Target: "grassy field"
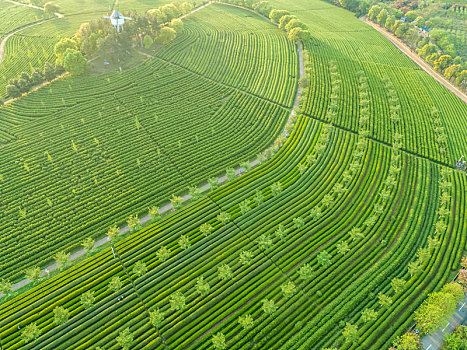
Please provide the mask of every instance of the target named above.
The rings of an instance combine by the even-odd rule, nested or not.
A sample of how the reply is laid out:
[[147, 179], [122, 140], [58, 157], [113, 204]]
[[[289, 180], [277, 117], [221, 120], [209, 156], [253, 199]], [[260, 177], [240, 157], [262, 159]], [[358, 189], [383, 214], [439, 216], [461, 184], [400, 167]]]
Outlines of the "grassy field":
[[[4, 349], [120, 349], [115, 339], [125, 327], [135, 335], [131, 349], [213, 349], [213, 335], [223, 333], [227, 349], [319, 349], [336, 346], [340, 349], [386, 349], [413, 324], [413, 311], [433, 292], [452, 279], [467, 248], [465, 213], [467, 180], [465, 174], [452, 169], [453, 161], [466, 151], [465, 104], [429, 76], [378, 33], [349, 12], [318, 0], [273, 1], [274, 8], [289, 10], [308, 25], [313, 38], [306, 46], [305, 66], [310, 85], [300, 105], [300, 114], [287, 141], [269, 161], [114, 245], [115, 256], [106, 249], [24, 293], [0, 305], [0, 335]], [[101, 235], [114, 222], [120, 223], [131, 213], [138, 212], [259, 152], [279, 134], [289, 114], [297, 86], [298, 62], [295, 48], [277, 28], [247, 11], [213, 4], [185, 21], [185, 33], [144, 63], [121, 74], [87, 76], [58, 82], [0, 110], [1, 138], [6, 151], [0, 167], [4, 213], [0, 230], [11, 233], [1, 237], [8, 259], [0, 262], [7, 277], [17, 277], [21, 267], [47, 260], [43, 256], [78, 243], [85, 237]], [[34, 322], [42, 332], [35, 342], [25, 344], [21, 339], [22, 328]], [[54, 325], [54, 307], [63, 305], [71, 314], [64, 325]], [[348, 322], [358, 328], [356, 342], [346, 342], [343, 332]], [[94, 292], [94, 306], [85, 310], [80, 297], [86, 292]], [[119, 292], [108, 290], [109, 281], [118, 276], [123, 284]], [[165, 317], [157, 326], [151, 322], [150, 313], [159, 310]], [[177, 310], [172, 299], [181, 293], [185, 306]], [[242, 327], [238, 318], [249, 315], [253, 321], [250, 327]], [[134, 268], [142, 261], [148, 271], [139, 277]], [[394, 277], [405, 281], [400, 291], [392, 287]], [[270, 316], [265, 310], [265, 299], [277, 309]], [[222, 224], [218, 214], [227, 212], [229, 220]], [[207, 283], [210, 287], [204, 296], [198, 286]], [[180, 241], [188, 239], [192, 246], [184, 248]]]

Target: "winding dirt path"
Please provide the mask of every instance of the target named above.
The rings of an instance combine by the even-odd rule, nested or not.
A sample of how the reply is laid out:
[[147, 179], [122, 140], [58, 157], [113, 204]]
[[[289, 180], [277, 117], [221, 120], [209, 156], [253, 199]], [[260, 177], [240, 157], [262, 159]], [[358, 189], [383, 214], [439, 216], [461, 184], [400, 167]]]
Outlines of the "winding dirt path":
[[[304, 77], [304, 65], [302, 44], [299, 41], [297, 49], [299, 57], [299, 66], [300, 78]], [[12, 285], [11, 291], [13, 292], [31, 283], [33, 281], [26, 279], [24, 279]], [[84, 249], [80, 249], [69, 256], [69, 261], [73, 261], [83, 256], [88, 252]], [[160, 207], [160, 215], [174, 210], [173, 205], [169, 202], [165, 202], [165, 204]], [[55, 263], [48, 266], [42, 270], [42, 277], [46, 276], [48, 271], [49, 273], [58, 269], [57, 263]], [[103, 245], [110, 241], [109, 237], [106, 236], [94, 242], [94, 249]], [[299, 106], [299, 99], [301, 95], [302, 89], [299, 85], [294, 102], [294, 107]], [[206, 183], [199, 188], [201, 193], [209, 191], [211, 187], [209, 183]], [[195, 9], [186, 15], [182, 16], [183, 18], [213, 3], [210, 2]], [[151, 216], [147, 215], [139, 219], [141, 224], [143, 224], [151, 220]], [[125, 234], [130, 231], [130, 227], [128, 226], [120, 228], [119, 235]], [[219, 177], [218, 184], [222, 184], [228, 181], [226, 175]], [[260, 160], [256, 159], [250, 162], [251, 169], [252, 168], [260, 164]], [[193, 196], [186, 194], [182, 196], [184, 204], [185, 203], [190, 200]], [[236, 175], [240, 175], [245, 169], [239, 167], [235, 169]], [[289, 120], [295, 115], [295, 108], [291, 109]], [[153, 57], [150, 55], [140, 51], [140, 53], [149, 57]], [[1, 299], [5, 294], [0, 294]], [[285, 127], [283, 133], [286, 133]], [[10, 36], [14, 34], [13, 32]]]
[[414, 52], [401, 40], [391, 33], [385, 29], [374, 23], [370, 21], [366, 18], [359, 18], [368, 24], [385, 36], [388, 39], [401, 51], [418, 65], [426, 72], [453, 93], [466, 103], [467, 103], [467, 95], [462, 92], [461, 90], [456, 87], [443, 76], [433, 70], [432, 67], [419, 56]]
[[[57, 12], [53, 14], [55, 14], [56, 18], [50, 18], [38, 21], [21, 27], [8, 34], [1, 42], [0, 45], [0, 64], [1, 64], [4, 58], [4, 50], [7, 40], [12, 36], [25, 29], [42, 24], [43, 23], [59, 18], [59, 19], [64, 17], [65, 16]], [[43, 8], [29, 4], [25, 4], [11, 0], [5, 0], [7, 1], [14, 4], [28, 7], [38, 9], [44, 11], [45, 11], [44, 8]]]

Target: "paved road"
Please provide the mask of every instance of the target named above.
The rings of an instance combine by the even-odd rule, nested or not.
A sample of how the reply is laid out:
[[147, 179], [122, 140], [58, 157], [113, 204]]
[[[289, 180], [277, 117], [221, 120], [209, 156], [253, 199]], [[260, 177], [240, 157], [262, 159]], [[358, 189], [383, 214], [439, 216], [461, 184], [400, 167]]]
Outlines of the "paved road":
[[467, 95], [455, 86], [443, 76], [434, 71], [432, 67], [425, 61], [408, 47], [404, 42], [394, 35], [385, 29], [374, 23], [366, 18], [360, 18], [365, 22], [377, 30], [393, 43], [396, 47], [423, 69], [426, 72], [462, 100], [467, 103]]
[[467, 295], [460, 304], [459, 304], [455, 313], [445, 327], [432, 334], [424, 336], [422, 339], [422, 342], [425, 350], [438, 350], [442, 349], [442, 343], [444, 338], [446, 334], [454, 331], [457, 326], [467, 324]]

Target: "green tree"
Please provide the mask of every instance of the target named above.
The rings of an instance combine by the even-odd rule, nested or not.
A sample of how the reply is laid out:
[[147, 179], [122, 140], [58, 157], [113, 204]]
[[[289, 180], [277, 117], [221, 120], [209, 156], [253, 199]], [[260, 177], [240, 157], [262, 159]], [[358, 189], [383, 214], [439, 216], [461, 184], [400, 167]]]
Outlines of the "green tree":
[[263, 303], [262, 306], [263, 311], [268, 315], [272, 315], [276, 312], [277, 308], [274, 301], [272, 300], [267, 299], [263, 299], [262, 302]]
[[292, 15], [283, 15], [279, 20], [279, 28], [285, 30], [286, 26], [292, 19], [296, 19], [296, 16]]
[[275, 232], [276, 236], [283, 241], [284, 241], [288, 232], [288, 231], [283, 224], [279, 224], [278, 227]]
[[391, 30], [395, 22], [395, 16], [393, 15], [389, 16], [388, 16], [385, 23], [385, 27], [390, 30]]
[[235, 169], [231, 168], [227, 168], [226, 171], [226, 176], [228, 181], [232, 181], [236, 176], [236, 172]]
[[220, 332], [216, 333], [218, 334], [213, 335], [212, 342], [215, 349], [218, 350], [225, 349], [226, 347], [225, 340], [225, 336]]
[[161, 218], [160, 209], [158, 206], [153, 206], [148, 209], [148, 214], [151, 218], [151, 219], [155, 220], [159, 220]]
[[110, 291], [114, 292], [118, 292], [122, 287], [122, 283], [120, 277], [116, 276], [114, 278], [113, 276], [109, 283], [108, 287]]
[[403, 279], [397, 278], [393, 278], [391, 281], [391, 285], [396, 295], [397, 294], [401, 293], [404, 290], [406, 285], [406, 281]]
[[169, 27], [163, 27], [160, 31], [159, 35], [156, 40], [156, 42], [160, 44], [165, 45], [172, 41], [176, 38], [177, 34], [175, 30], [173, 28]]
[[208, 223], [203, 223], [200, 227], [199, 229], [202, 234], [206, 237], [215, 229]]
[[111, 226], [108, 230], [107, 235], [109, 238], [111, 242], [113, 242], [118, 234], [120, 233], [119, 228], [115, 225], [113, 226]]
[[42, 274], [40, 267], [36, 266], [29, 268], [24, 271], [26, 279], [27, 279], [31, 281], [35, 284], [38, 282]]
[[14, 85], [11, 84], [6, 86], [6, 91], [7, 95], [11, 98], [17, 98], [21, 96], [22, 94], [18, 87], [15, 85]]
[[241, 251], [239, 255], [239, 262], [243, 265], [250, 265], [252, 258], [253, 260], [254, 254], [252, 251]]
[[[288, 33], [288, 39], [294, 43], [296, 43], [301, 39], [303, 30], [301, 27], [293, 27]], [[298, 165], [301, 166], [302, 166], [302, 164]]]
[[386, 9], [382, 9], [376, 17], [378, 23], [383, 26], [385, 25], [388, 15], [388, 11]]
[[417, 50], [417, 51], [419, 55], [424, 57], [428, 56], [437, 52], [437, 46], [431, 43], [427, 44], [425, 44], [421, 49]]
[[328, 194], [325, 194], [321, 202], [322, 205], [327, 208], [334, 203], [334, 199], [332, 195]]
[[233, 278], [233, 275], [232, 270], [230, 266], [226, 264], [225, 264], [218, 266], [218, 276], [221, 280], [225, 281]]
[[157, 309], [152, 310], [149, 312], [150, 320], [151, 324], [156, 327], [159, 328], [161, 325], [164, 319], [164, 314], [158, 309], [160, 308], [155, 308]]
[[327, 267], [331, 265], [331, 260], [332, 256], [327, 252], [324, 249], [323, 251], [319, 253], [317, 257], [318, 263], [320, 263], [323, 267]]
[[167, 19], [167, 21], [171, 21], [171, 20], [180, 16], [180, 12], [176, 6], [174, 5], [176, 4], [167, 4], [159, 8], [161, 9], [161, 10], [165, 15]]
[[376, 21], [379, 14], [381, 10], [381, 7], [378, 5], [373, 5], [370, 9], [367, 16], [372, 21]]
[[0, 281], [0, 293], [5, 295], [9, 295], [11, 293], [11, 289], [12, 285], [10, 281], [2, 278]]
[[86, 59], [80, 51], [73, 51], [69, 49], [65, 52], [63, 60], [63, 66], [66, 71], [73, 75], [81, 75], [85, 70], [87, 61]]
[[36, 323], [31, 323], [26, 326], [21, 333], [21, 337], [24, 343], [28, 343], [30, 341], [39, 337], [41, 333], [41, 331], [38, 327]]
[[116, 341], [120, 347], [121, 346], [124, 350], [129, 350], [132, 344], [133, 344], [134, 336], [131, 332], [129, 328], [127, 326], [127, 328], [120, 332], [118, 336], [116, 337]]
[[318, 206], [316, 206], [312, 208], [310, 212], [310, 218], [314, 221], [319, 220], [322, 216], [322, 211], [320, 207]]
[[31, 83], [34, 87], [35, 86], [42, 84], [44, 81], [44, 79], [41, 72], [40, 71], [36, 69], [37, 70], [34, 70], [31, 76]]
[[345, 340], [345, 343], [353, 343], [357, 342], [358, 338], [358, 328], [357, 326], [347, 322], [342, 334]]
[[238, 317], [238, 322], [242, 327], [244, 329], [249, 329], [253, 327], [254, 323], [253, 316], [252, 318], [251, 314], [246, 314]]
[[441, 55], [439, 58], [434, 61], [434, 70], [439, 71], [444, 71], [452, 62], [452, 58], [450, 55], [446, 54], [445, 55]]
[[216, 217], [217, 220], [221, 222], [221, 224], [225, 226], [231, 219], [231, 215], [227, 212], [220, 212]]
[[216, 177], [212, 177], [207, 180], [210, 186], [211, 190], [212, 190], [218, 187], [218, 183], [219, 179]]
[[88, 309], [92, 307], [95, 301], [94, 292], [95, 291], [86, 291], [81, 295], [80, 300], [81, 303], [85, 309]]
[[384, 308], [389, 308], [392, 303], [392, 298], [382, 293], [379, 293], [378, 296], [379, 304]]
[[61, 306], [56, 306], [53, 311], [54, 315], [54, 323], [57, 325], [61, 325], [67, 322], [69, 318], [70, 314], [68, 310]]
[[175, 194], [172, 194], [172, 197], [170, 198], [169, 199], [175, 209], [176, 209], [180, 208], [183, 201], [183, 198], [180, 196], [175, 196]]
[[430, 259], [431, 255], [430, 250], [427, 246], [426, 248], [419, 248], [417, 252], [417, 256], [420, 263], [422, 264]]
[[70, 253], [66, 253], [62, 251], [57, 253], [54, 258], [59, 269], [61, 269], [67, 266], [69, 262], [69, 259]]
[[313, 275], [313, 271], [312, 267], [308, 264], [305, 264], [301, 266], [298, 273], [300, 278], [301, 279], [305, 281], [310, 279]]
[[422, 28], [425, 24], [425, 20], [422, 16], [418, 16], [417, 18], [416, 16], [415, 23], [414, 23], [417, 27]]
[[192, 186], [188, 187], [189, 194], [192, 198], [194, 200], [198, 199], [200, 196], [200, 189], [197, 187], [195, 186], [191, 187]]
[[417, 261], [413, 261], [415, 262], [410, 262], [408, 265], [408, 272], [410, 273], [411, 277], [414, 275], [419, 274], [417, 273], [421, 272], [422, 268], [419, 262]]
[[289, 15], [289, 12], [285, 10], [282, 10], [272, 9], [269, 15], [270, 20], [275, 23], [279, 23], [280, 18], [286, 15]]
[[303, 218], [299, 217], [295, 218], [293, 218], [293, 224], [295, 229], [299, 229], [303, 227], [305, 224], [305, 222]]
[[256, 189], [254, 198], [253, 198], [255, 202], [258, 206], [262, 204], [263, 204], [265, 198], [263, 192], [261, 190], [257, 189]]
[[428, 239], [428, 247], [430, 251], [434, 251], [439, 247], [440, 243], [439, 239], [437, 237], [433, 237], [429, 236]]
[[301, 28], [302, 30], [306, 30], [307, 28], [307, 26], [302, 22], [298, 19], [294, 18], [289, 21], [285, 27], [285, 30], [288, 32], [292, 31], [292, 29], [297, 28]]
[[350, 237], [354, 242], [354, 240], [358, 240], [364, 237], [364, 235], [359, 227], [353, 227], [350, 232]]
[[339, 243], [337, 243], [336, 247], [339, 253], [343, 255], [345, 255], [350, 249], [347, 242], [346, 241], [342, 241]]
[[169, 300], [169, 301], [171, 305], [171, 310], [174, 311], [178, 311], [183, 310], [187, 307], [186, 304], [186, 299], [184, 295], [180, 292], [176, 292], [172, 294]]
[[423, 345], [421, 342], [419, 334], [409, 332], [404, 334], [403, 335], [396, 338], [393, 343], [394, 347], [401, 350], [421, 350], [423, 349]]
[[133, 273], [134, 273], [139, 277], [140, 277], [147, 273], [147, 268], [146, 264], [142, 261], [141, 260], [136, 262], [133, 268]]
[[50, 17], [54, 15], [55, 13], [60, 11], [60, 8], [55, 3], [51, 2], [46, 2], [44, 6], [44, 12]]
[[95, 242], [95, 240], [91, 237], [87, 237], [82, 243], [83, 248], [88, 251], [92, 250], [94, 246]]
[[289, 298], [293, 296], [296, 292], [296, 288], [294, 283], [290, 281], [288, 281], [288, 282], [281, 285], [281, 289], [283, 294], [285, 298]]
[[250, 211], [251, 209], [249, 205], [250, 205], [249, 199], [245, 199], [245, 200], [239, 203], [239, 207], [242, 214], [243, 215], [244, 215]]
[[154, 42], [154, 41], [150, 35], [145, 35], [143, 39], [143, 44], [144, 48], [149, 49], [150, 49]]
[[463, 88], [467, 88], [467, 70], [462, 70], [461, 72], [457, 74], [456, 81], [456, 85], [461, 87]]
[[191, 244], [189, 239], [187, 235], [182, 235], [178, 241], [178, 243], [180, 247], [182, 250], [186, 250], [186, 249], [190, 248]]
[[156, 254], [160, 262], [164, 262], [170, 257], [171, 253], [170, 249], [164, 246], [161, 246], [161, 247], [157, 252]]
[[274, 182], [270, 187], [272, 195], [275, 197], [281, 194], [282, 192], [282, 186], [280, 182]]
[[273, 243], [272, 239], [269, 234], [263, 234], [259, 236], [256, 241], [261, 249], [266, 250], [272, 247]]
[[184, 29], [184, 25], [181, 19], [176, 18], [178, 19], [174, 19], [170, 21], [169, 27], [175, 30], [176, 34], [178, 34], [182, 33]]
[[363, 310], [361, 314], [361, 319], [363, 323], [372, 322], [376, 320], [377, 318], [378, 312], [372, 309], [369, 309], [367, 308]]
[[138, 217], [138, 214], [133, 214], [135, 215], [129, 215], [131, 216], [127, 219], [127, 223], [131, 230], [135, 229], [140, 223], [140, 221]]
[[208, 282], [206, 281], [204, 281], [204, 277], [202, 276], [201, 276], [197, 278], [196, 283], [196, 289], [198, 293], [202, 296], [204, 296], [208, 295], [210, 291], [210, 287]]

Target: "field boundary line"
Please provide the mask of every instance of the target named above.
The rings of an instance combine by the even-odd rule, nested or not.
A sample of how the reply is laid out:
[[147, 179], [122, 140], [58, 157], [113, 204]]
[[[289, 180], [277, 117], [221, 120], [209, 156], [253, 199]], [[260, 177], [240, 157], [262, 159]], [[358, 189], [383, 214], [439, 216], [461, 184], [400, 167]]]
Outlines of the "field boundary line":
[[409, 48], [409, 47], [393, 34], [389, 32], [385, 29], [363, 17], [361, 20], [369, 25], [375, 29], [383, 35], [390, 41], [402, 52], [427, 73], [432, 77], [462, 100], [463, 102], [467, 103], [467, 95], [464, 93], [445, 78], [435, 71], [434, 71], [432, 67], [419, 56]]

